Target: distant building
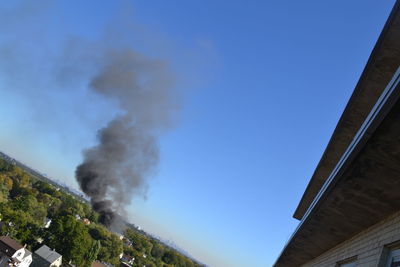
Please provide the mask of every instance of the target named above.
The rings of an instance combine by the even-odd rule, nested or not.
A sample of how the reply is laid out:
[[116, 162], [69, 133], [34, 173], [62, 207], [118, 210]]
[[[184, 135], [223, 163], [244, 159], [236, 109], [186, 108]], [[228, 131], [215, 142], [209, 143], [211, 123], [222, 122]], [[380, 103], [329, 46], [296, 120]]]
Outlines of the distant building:
[[33, 256], [33, 260], [32, 267], [57, 267], [61, 266], [62, 262], [62, 255], [61, 255], [54, 250], [45, 245], [44, 245], [37, 250], [36, 250]]
[[32, 253], [19, 243], [13, 239], [7, 236], [0, 236], [0, 267], [10, 266], [27, 267], [31, 265], [32, 259]]
[[130, 247], [128, 246], [132, 246], [132, 242], [128, 239], [127, 238], [123, 238], [123, 241], [124, 245]]
[[124, 254], [121, 259], [121, 263], [126, 266], [131, 267], [134, 263], [135, 258], [131, 256]]
[[46, 217], [44, 221], [44, 228], [47, 228], [45, 229], [49, 228], [52, 221], [52, 220]]

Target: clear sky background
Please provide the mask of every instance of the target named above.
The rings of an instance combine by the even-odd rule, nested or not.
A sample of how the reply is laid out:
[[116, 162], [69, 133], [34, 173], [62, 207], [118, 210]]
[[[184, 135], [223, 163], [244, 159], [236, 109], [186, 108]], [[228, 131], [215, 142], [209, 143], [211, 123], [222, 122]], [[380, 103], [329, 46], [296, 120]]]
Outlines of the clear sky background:
[[[43, 1], [1, 1], [0, 9], [0, 150], [76, 188], [73, 172], [82, 159], [81, 150], [94, 144], [97, 129], [105, 125], [115, 114], [115, 105], [87, 91], [86, 77], [79, 72], [85, 68], [66, 47], [91, 43], [114, 42], [128, 44], [144, 54], [168, 62], [176, 76], [176, 88], [180, 94], [181, 109], [175, 120], [175, 126], [160, 138], [161, 161], [157, 174], [150, 179], [146, 197], [136, 196], [128, 210], [131, 220], [146, 230], [174, 242], [198, 259], [212, 266], [271, 266], [298, 223], [292, 215], [353, 90], [395, 1], [391, 0], [283, 1], [231, 1], [211, 0], [195, 1], [159, 0], [151, 1], [81, 0]], [[59, 75], [60, 64], [68, 70]]]

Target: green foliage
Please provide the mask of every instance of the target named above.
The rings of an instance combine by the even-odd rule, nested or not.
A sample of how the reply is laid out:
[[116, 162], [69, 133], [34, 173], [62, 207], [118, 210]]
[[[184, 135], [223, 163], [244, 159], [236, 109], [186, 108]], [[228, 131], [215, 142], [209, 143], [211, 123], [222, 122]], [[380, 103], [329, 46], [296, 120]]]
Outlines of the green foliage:
[[1, 183], [0, 184], [0, 203], [3, 203], [8, 201], [9, 191], [9, 190], [5, 184]]
[[97, 259], [102, 261], [111, 263], [115, 265], [119, 265], [119, 257], [123, 250], [122, 243], [120, 239], [116, 235], [109, 232], [104, 226], [97, 224], [91, 224], [88, 231], [92, 239], [100, 242], [101, 247], [98, 252]]
[[94, 241], [91, 248], [90, 249], [86, 257], [86, 261], [90, 263], [97, 259], [98, 254], [101, 248], [101, 245], [99, 240], [95, 241]]
[[[121, 252], [135, 258], [134, 266], [154, 267], [159, 266], [176, 266], [189, 267], [200, 266], [191, 260], [156, 240], [133, 228], [126, 228], [124, 244], [116, 234], [112, 233], [102, 225], [98, 223], [99, 214], [93, 211], [88, 204], [46, 182], [31, 176], [18, 167], [0, 159], [0, 235], [8, 235], [22, 243], [28, 245], [28, 249], [36, 249], [42, 245], [38, 242], [41, 238], [45, 244], [62, 254], [64, 263], [70, 261], [77, 266], [90, 266], [94, 259], [110, 263], [116, 266], [120, 266], [120, 256]], [[80, 220], [76, 219], [76, 214], [83, 218], [87, 218], [91, 221], [91, 225], [86, 225]], [[49, 229], [44, 229], [44, 221], [46, 217], [51, 218], [52, 222]]]
[[15, 166], [9, 163], [4, 160], [0, 160], [0, 172], [4, 173], [7, 172], [13, 172], [15, 170]]
[[[124, 248], [124, 253], [131, 256], [135, 256], [135, 263], [139, 266], [170, 266], [189, 267], [200, 266], [196, 264], [190, 259], [183, 255], [179, 253], [175, 250], [166, 246], [158, 241], [150, 237], [145, 235], [141, 232], [137, 230], [132, 228], [127, 228], [124, 234], [125, 238], [132, 242], [132, 247], [126, 246]], [[143, 257], [146, 255], [146, 258]]]
[[153, 245], [148, 238], [136, 231], [132, 229], [127, 229], [125, 232], [125, 234], [126, 238], [130, 240], [132, 243], [133, 249], [134, 247], [136, 251], [141, 252], [146, 254], [150, 254], [152, 249]]
[[51, 196], [55, 196], [57, 191], [56, 190], [53, 186], [43, 181], [38, 180], [31, 186], [36, 189], [40, 192], [44, 194], [47, 194]]
[[156, 243], [153, 247], [151, 251], [151, 255], [155, 258], [157, 259], [161, 258], [164, 254], [164, 247], [160, 244]]
[[177, 258], [175, 253], [173, 251], [169, 250], [167, 251], [166, 251], [162, 257], [162, 259], [165, 263], [169, 264], [173, 264], [173, 263], [177, 262]]
[[71, 215], [56, 217], [50, 226], [49, 230], [52, 235], [52, 237], [48, 240], [50, 247], [55, 248], [55, 250], [61, 253], [66, 259], [70, 259], [74, 263], [79, 266], [84, 266], [89, 263], [86, 260], [91, 248], [92, 241], [89, 234], [88, 235], [88, 230], [85, 226], [81, 221], [77, 220]]
[[109, 233], [107, 237], [100, 240], [101, 246], [101, 248], [98, 255], [98, 259], [116, 265], [120, 264], [119, 263], [119, 256], [123, 251], [123, 246], [121, 240], [114, 234]]

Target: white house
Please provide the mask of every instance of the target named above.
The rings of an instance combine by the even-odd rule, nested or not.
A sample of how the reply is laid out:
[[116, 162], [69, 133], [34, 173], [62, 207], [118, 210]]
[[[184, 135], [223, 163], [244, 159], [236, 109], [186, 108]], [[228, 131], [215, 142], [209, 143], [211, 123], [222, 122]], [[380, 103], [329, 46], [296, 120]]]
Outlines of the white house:
[[24, 253], [25, 251], [21, 264], [18, 266], [22, 267], [26, 267], [30, 266], [30, 263], [31, 265], [33, 259], [32, 256], [32, 252], [28, 250], [25, 247], [24, 249]]
[[11, 238], [7, 236], [0, 236], [0, 267], [12, 266], [19, 267], [27, 267], [31, 265], [32, 259], [32, 253], [19, 243]]

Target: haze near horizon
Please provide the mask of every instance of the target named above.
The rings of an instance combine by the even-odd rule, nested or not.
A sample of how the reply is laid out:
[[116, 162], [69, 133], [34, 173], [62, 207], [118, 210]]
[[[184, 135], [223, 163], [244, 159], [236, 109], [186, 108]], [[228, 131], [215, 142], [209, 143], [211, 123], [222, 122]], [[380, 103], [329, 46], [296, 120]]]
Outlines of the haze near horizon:
[[[298, 222], [291, 217], [362, 71], [395, 1], [336, 1], [332, 3], [321, 2], [265, 1], [204, 1], [196, 3], [189, 1], [37, 1], [21, 0], [0, 3], [0, 16], [4, 22], [0, 25], [0, 108], [1, 115], [0, 150], [33, 167], [76, 188], [75, 169], [84, 159], [82, 151], [98, 144], [97, 133], [116, 117], [132, 113], [136, 120], [137, 113], [146, 133], [156, 137], [154, 147], [159, 147], [158, 165], [152, 161], [138, 187], [118, 179], [118, 189], [128, 184], [135, 190], [127, 190], [121, 201], [128, 218], [147, 231], [172, 241], [199, 260], [211, 266], [271, 266]], [[127, 80], [139, 69], [141, 74], [138, 84], [142, 85], [149, 81], [160, 81], [175, 92], [167, 97], [157, 89], [155, 94], [142, 95], [108, 94], [108, 87], [92, 85], [99, 71], [108, 79], [107, 65], [123, 65], [133, 59], [135, 63], [124, 68]], [[169, 117], [154, 128], [154, 114]], [[105, 55], [122, 50], [130, 53], [116, 53], [110, 62]]]

